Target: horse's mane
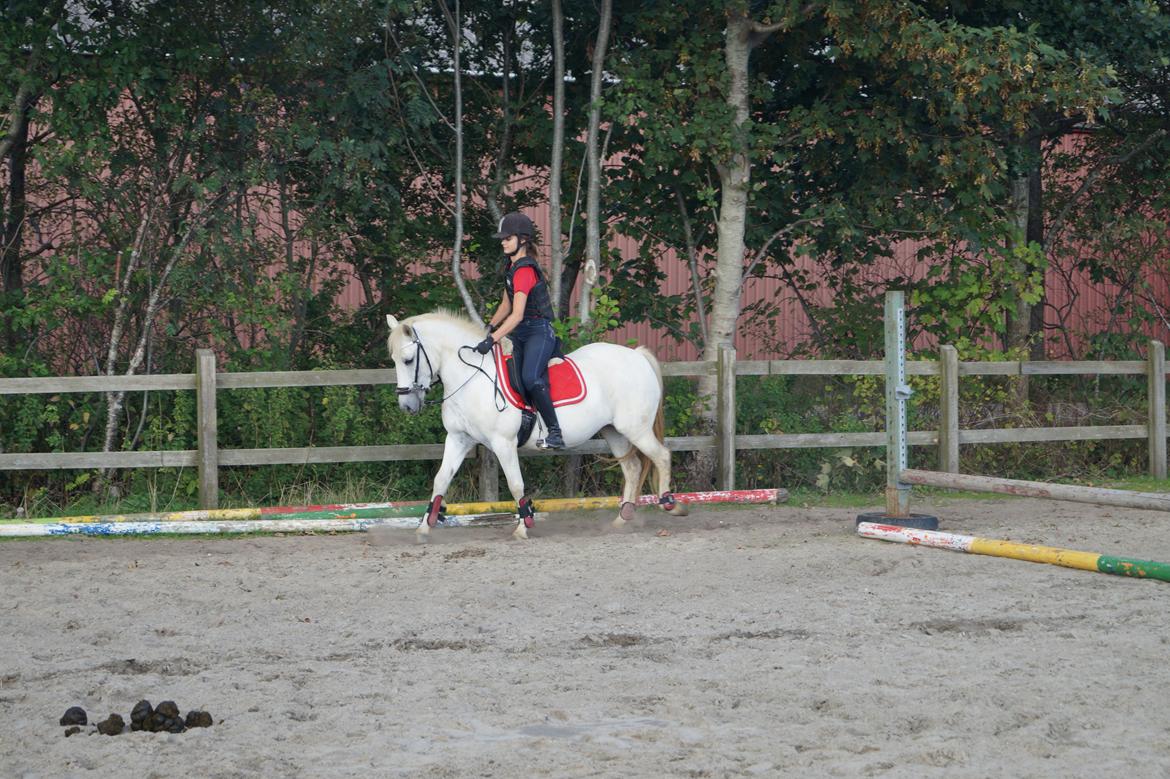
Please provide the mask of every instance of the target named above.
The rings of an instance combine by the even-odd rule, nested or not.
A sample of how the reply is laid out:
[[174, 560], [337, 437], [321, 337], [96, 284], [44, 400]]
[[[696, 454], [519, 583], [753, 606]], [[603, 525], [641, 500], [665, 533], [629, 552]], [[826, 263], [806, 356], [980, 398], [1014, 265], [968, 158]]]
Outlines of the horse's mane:
[[429, 313], [417, 315], [404, 320], [402, 324], [413, 323], [420, 321], [434, 321], [462, 328], [469, 334], [477, 338], [482, 336], [484, 328], [481, 323], [472, 321], [465, 313], [453, 311], [448, 309], [437, 309]]

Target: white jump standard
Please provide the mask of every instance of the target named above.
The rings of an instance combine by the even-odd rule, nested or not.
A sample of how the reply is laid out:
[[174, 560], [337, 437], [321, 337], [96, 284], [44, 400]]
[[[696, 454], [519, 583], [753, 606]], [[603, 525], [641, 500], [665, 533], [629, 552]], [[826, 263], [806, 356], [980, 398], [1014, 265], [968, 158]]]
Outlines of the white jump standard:
[[[1146, 493], [1093, 487], [1018, 480], [995, 477], [913, 469], [907, 467], [907, 424], [905, 403], [912, 391], [905, 384], [905, 337], [904, 300], [902, 291], [888, 291], [885, 300], [886, 388], [887, 410], [887, 509], [885, 514], [871, 513], [860, 515], [857, 520], [859, 526], [865, 522], [927, 530], [937, 530], [937, 518], [912, 515], [908, 512], [910, 492], [914, 485], [1032, 497], [1109, 506], [1170, 511], [1170, 494]], [[1152, 397], [1164, 403], [1164, 375], [1159, 368], [1157, 380], [1151, 379]], [[1161, 353], [1162, 345], [1155, 341], [1153, 348]], [[1151, 423], [1151, 430], [1165, 429]]]

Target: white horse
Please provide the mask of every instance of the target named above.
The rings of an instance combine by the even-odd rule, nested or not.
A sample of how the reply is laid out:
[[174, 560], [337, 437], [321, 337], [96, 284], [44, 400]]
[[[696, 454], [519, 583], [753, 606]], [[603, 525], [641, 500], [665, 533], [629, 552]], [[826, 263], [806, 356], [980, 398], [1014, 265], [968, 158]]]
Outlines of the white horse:
[[[411, 413], [421, 412], [428, 389], [438, 380], [443, 384], [442, 418], [447, 434], [442, 462], [434, 480], [430, 509], [417, 528], [416, 539], [424, 543], [440, 515], [443, 495], [466, 456], [477, 443], [487, 446], [497, 457], [517, 505], [519, 520], [512, 537], [524, 540], [533, 524], [533, 502], [525, 496], [517, 449], [517, 433], [521, 423], [521, 410], [503, 401], [498, 393], [495, 360], [472, 349], [484, 337], [484, 327], [456, 314], [438, 311], [400, 321], [388, 315], [389, 336], [387, 346], [396, 370], [399, 407]], [[588, 390], [582, 402], [558, 408], [558, 416], [567, 447], [579, 445], [600, 431], [622, 468], [624, 482], [621, 507], [612, 525], [621, 526], [634, 517], [635, 501], [651, 465], [656, 469], [661, 508], [675, 515], [686, 515], [686, 508], [675, 500], [670, 490], [670, 452], [663, 443], [663, 389], [660, 365], [649, 349], [598, 343], [585, 346], [568, 355], [578, 366]], [[535, 430], [523, 448], [535, 450]]]

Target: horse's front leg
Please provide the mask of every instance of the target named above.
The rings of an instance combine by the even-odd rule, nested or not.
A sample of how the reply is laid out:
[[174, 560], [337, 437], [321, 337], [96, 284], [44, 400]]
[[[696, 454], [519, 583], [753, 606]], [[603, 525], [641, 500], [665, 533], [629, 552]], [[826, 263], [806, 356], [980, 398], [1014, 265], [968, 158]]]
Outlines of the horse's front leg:
[[475, 443], [473, 439], [462, 433], [448, 433], [445, 442], [443, 459], [434, 479], [431, 501], [426, 514], [416, 530], [416, 542], [425, 544], [429, 539], [430, 528], [434, 526], [440, 516], [443, 497], [455, 474]]
[[509, 489], [513, 497], [517, 502], [519, 521], [511, 536], [516, 539], [523, 540], [528, 538], [527, 529], [533, 526], [534, 518], [534, 513], [532, 501], [524, 496], [524, 483], [519, 464], [518, 450], [515, 444], [515, 438], [503, 441], [492, 441], [492, 448], [506, 477]]

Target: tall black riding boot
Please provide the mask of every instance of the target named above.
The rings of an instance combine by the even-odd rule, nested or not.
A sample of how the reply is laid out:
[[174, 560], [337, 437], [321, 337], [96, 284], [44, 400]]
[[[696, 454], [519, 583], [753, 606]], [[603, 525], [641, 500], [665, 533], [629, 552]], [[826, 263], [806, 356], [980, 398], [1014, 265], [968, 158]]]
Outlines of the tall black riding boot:
[[547, 385], [538, 384], [528, 388], [528, 395], [531, 402], [540, 414], [546, 425], [548, 432], [545, 439], [537, 442], [537, 447], [541, 449], [564, 449], [565, 445], [553, 403]]

